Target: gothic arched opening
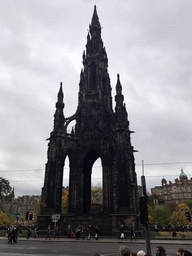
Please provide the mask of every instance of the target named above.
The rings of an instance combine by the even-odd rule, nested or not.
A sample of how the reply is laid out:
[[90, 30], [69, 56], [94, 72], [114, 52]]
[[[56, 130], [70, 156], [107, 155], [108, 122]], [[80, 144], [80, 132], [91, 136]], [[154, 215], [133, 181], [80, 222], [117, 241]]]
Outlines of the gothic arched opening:
[[69, 158], [70, 157], [66, 156], [64, 164], [63, 173], [63, 186], [64, 188], [68, 188], [69, 186]]
[[91, 180], [92, 168], [94, 163], [99, 157], [99, 156], [98, 152], [93, 149], [91, 149], [87, 154], [84, 159], [83, 168], [83, 212], [87, 213], [90, 209], [91, 199]]
[[101, 160], [101, 158], [98, 158], [94, 163], [92, 168], [91, 183], [91, 203], [101, 204], [102, 206], [103, 202], [103, 170]]

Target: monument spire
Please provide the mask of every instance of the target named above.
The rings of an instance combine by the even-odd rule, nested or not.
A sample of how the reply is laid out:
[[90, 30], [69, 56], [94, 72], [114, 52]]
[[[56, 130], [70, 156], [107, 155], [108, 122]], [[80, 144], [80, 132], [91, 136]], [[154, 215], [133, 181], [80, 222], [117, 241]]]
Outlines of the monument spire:
[[60, 84], [60, 88], [58, 93], [56, 105], [56, 110], [54, 116], [54, 130], [61, 130], [59, 129], [63, 130], [64, 128], [64, 120], [65, 120], [63, 112], [64, 107], [63, 98], [64, 98], [63, 94], [62, 85], [62, 81]]
[[125, 105], [123, 102], [124, 102], [124, 97], [122, 93], [122, 86], [120, 81], [120, 77], [118, 73], [117, 78], [116, 93], [115, 97], [116, 105], [115, 109], [116, 117], [117, 126], [120, 127], [124, 128], [128, 128], [129, 123], [127, 119], [127, 113]]
[[[121, 223], [127, 223], [128, 225], [133, 225], [136, 230], [140, 229], [140, 224], [138, 216], [138, 204], [137, 181], [136, 177], [133, 150], [131, 143], [131, 139], [126, 109], [119, 74], [117, 78], [115, 102], [116, 104], [114, 112], [112, 105], [111, 85], [108, 70], [108, 59], [101, 36], [101, 27], [95, 5], [92, 17], [87, 38], [86, 49], [83, 53], [83, 67], [80, 73], [80, 77], [77, 109], [74, 115], [65, 118], [63, 112], [64, 106], [62, 84], [60, 85], [54, 118], [54, 129], [49, 139], [44, 184], [42, 189], [41, 208], [41, 214], [38, 222], [43, 228], [50, 224], [50, 214], [60, 214], [62, 198], [64, 165], [67, 156], [69, 160], [69, 181], [67, 211], [67, 215], [61, 214], [60, 221], [64, 229], [76, 219], [85, 226], [85, 215], [92, 219], [92, 223], [99, 222], [106, 234], [113, 231]], [[100, 158], [102, 165], [103, 203], [95, 206], [91, 202], [91, 187], [92, 169], [95, 161]], [[66, 132], [68, 125], [71, 125], [74, 120], [76, 121], [71, 133]]]
[[92, 18], [91, 26], [96, 27], [102, 28], [101, 27], [97, 13], [96, 4], [94, 7], [93, 17]]

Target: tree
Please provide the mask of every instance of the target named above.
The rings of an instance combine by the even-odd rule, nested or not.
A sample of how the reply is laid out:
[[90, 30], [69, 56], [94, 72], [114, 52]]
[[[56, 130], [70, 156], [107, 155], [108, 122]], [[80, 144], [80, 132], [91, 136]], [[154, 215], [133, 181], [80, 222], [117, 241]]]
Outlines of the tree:
[[67, 213], [67, 209], [68, 195], [68, 191], [69, 193], [68, 189], [63, 189], [62, 192], [62, 202], [61, 209], [63, 214], [66, 214]]
[[14, 198], [14, 191], [10, 185], [9, 180], [5, 179], [1, 177], [0, 178], [0, 207], [1, 209], [5, 208], [3, 207], [6, 202], [11, 202]]
[[9, 218], [6, 213], [2, 212], [0, 214], [0, 225], [3, 226], [9, 226], [11, 224], [11, 220]]
[[34, 205], [33, 210], [34, 213], [37, 217], [40, 213], [40, 208], [41, 200], [40, 200]]
[[40, 213], [40, 208], [41, 200], [40, 200], [34, 205], [33, 210], [33, 215], [35, 215], [35, 219], [33, 220], [33, 224], [36, 225], [37, 223], [37, 217]]
[[170, 221], [171, 215], [172, 217], [172, 212], [170, 208], [165, 205], [150, 205], [148, 206], [149, 224], [150, 226], [154, 226], [157, 222], [160, 227], [164, 227], [168, 225]]
[[176, 208], [171, 217], [171, 223], [175, 226], [187, 225], [189, 222], [186, 217], [186, 212], [189, 211], [189, 207], [184, 203], [180, 204], [176, 207]]
[[172, 212], [176, 209], [177, 205], [176, 202], [169, 202], [165, 204]]
[[192, 207], [192, 199], [188, 199], [181, 202], [184, 203], [188, 206], [191, 211]]
[[103, 204], [103, 189], [100, 187], [96, 186], [92, 186], [91, 191], [91, 200], [92, 204], [94, 201], [94, 197], [98, 196], [96, 195], [99, 194], [101, 200], [101, 204]]
[[1, 177], [0, 178], [0, 200], [10, 201], [11, 200], [14, 198], [14, 191], [10, 185], [9, 180], [5, 179]]
[[152, 193], [149, 197], [150, 205], [154, 205], [159, 204], [160, 199], [159, 201], [159, 195], [155, 193]]

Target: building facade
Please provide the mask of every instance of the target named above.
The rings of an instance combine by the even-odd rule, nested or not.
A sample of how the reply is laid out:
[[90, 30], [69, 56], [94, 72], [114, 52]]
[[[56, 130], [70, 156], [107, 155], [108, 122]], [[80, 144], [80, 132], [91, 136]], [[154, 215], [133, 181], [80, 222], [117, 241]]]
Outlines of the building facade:
[[181, 201], [189, 199], [192, 199], [192, 178], [190, 179], [189, 180], [187, 176], [183, 171], [183, 169], [181, 169], [181, 172], [179, 178], [175, 179], [175, 181], [173, 184], [170, 180], [168, 184], [165, 178], [162, 179], [161, 184], [163, 185], [159, 186], [155, 186], [157, 187], [151, 189], [151, 193], [157, 194], [159, 196], [159, 200], [164, 203], [167, 203], [174, 202], [178, 205]]
[[8, 202], [3, 202], [2, 207], [4, 211], [8, 211], [13, 215], [17, 215], [19, 212], [19, 216], [25, 216], [26, 212], [29, 211], [33, 211], [34, 207], [39, 201], [41, 198], [41, 196], [39, 195], [34, 195], [30, 196], [28, 195], [24, 195], [22, 196], [17, 197], [19, 198], [14, 198]]

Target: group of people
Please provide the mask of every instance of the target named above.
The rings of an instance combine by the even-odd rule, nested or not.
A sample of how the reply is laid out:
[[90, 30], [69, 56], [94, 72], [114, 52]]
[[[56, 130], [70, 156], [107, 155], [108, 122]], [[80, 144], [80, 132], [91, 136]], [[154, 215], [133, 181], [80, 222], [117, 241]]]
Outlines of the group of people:
[[[124, 225], [123, 224], [120, 226], [120, 230], [119, 237], [122, 242], [125, 237], [124, 229]], [[132, 226], [130, 232], [131, 240], [135, 239], [133, 240], [136, 240], [136, 235], [133, 227]]]
[[[92, 230], [91, 225], [88, 225], [88, 227], [80, 226], [82, 225], [77, 225], [77, 226], [74, 231], [72, 230], [71, 225], [68, 225], [67, 230], [68, 239], [69, 238], [74, 238], [78, 239], [82, 238], [83, 241], [86, 237], [89, 240], [91, 240], [92, 236], [91, 237], [91, 232]], [[94, 230], [95, 234], [95, 239], [98, 240], [100, 235], [100, 230], [98, 225], [96, 225]]]
[[[13, 243], [17, 243], [18, 237], [19, 236], [21, 236], [22, 231], [21, 227], [15, 226], [10, 226], [9, 228], [8, 226], [7, 233], [8, 239], [8, 243], [12, 244]], [[38, 226], [34, 227], [32, 227], [28, 226], [26, 232], [26, 239], [29, 239], [30, 238], [32, 229], [34, 229], [34, 237], [38, 237], [38, 233], [39, 229]]]
[[12, 226], [7, 229], [8, 241], [9, 244], [16, 243], [17, 243], [18, 232], [18, 228], [16, 226]]
[[[151, 256], [151, 255], [146, 253], [142, 250], [139, 250], [136, 254], [135, 252], [131, 252], [131, 250], [126, 246], [121, 246], [120, 249], [120, 255], [123, 256]], [[177, 251], [177, 256], [192, 256], [192, 253], [187, 250], [182, 249], [184, 248], [179, 248]], [[156, 249], [156, 256], [166, 256], [166, 251], [164, 247], [162, 246], [157, 246]]]
[[39, 236], [39, 227], [38, 226], [34, 226], [32, 227], [28, 226], [27, 229], [27, 233], [26, 237], [28, 240], [31, 236], [32, 229], [33, 231], [34, 229], [34, 238], [38, 238]]
[[[144, 250], [139, 250], [137, 253], [133, 252], [126, 246], [120, 246], [119, 251], [120, 249], [120, 256], [151, 256], [151, 254], [148, 254], [143, 251]], [[184, 248], [179, 248], [176, 255], [179, 256], [192, 256], [192, 253], [187, 250], [182, 249]], [[157, 246], [156, 249], [156, 256], [166, 256], [166, 252], [164, 247], [162, 246]], [[99, 253], [95, 253], [94, 256], [100, 256], [100, 254]]]
[[[59, 240], [59, 227], [57, 226], [55, 226], [54, 231], [54, 239], [58, 238]], [[45, 238], [46, 239], [52, 240], [51, 239], [51, 229], [50, 224], [47, 229], [47, 234]]]

